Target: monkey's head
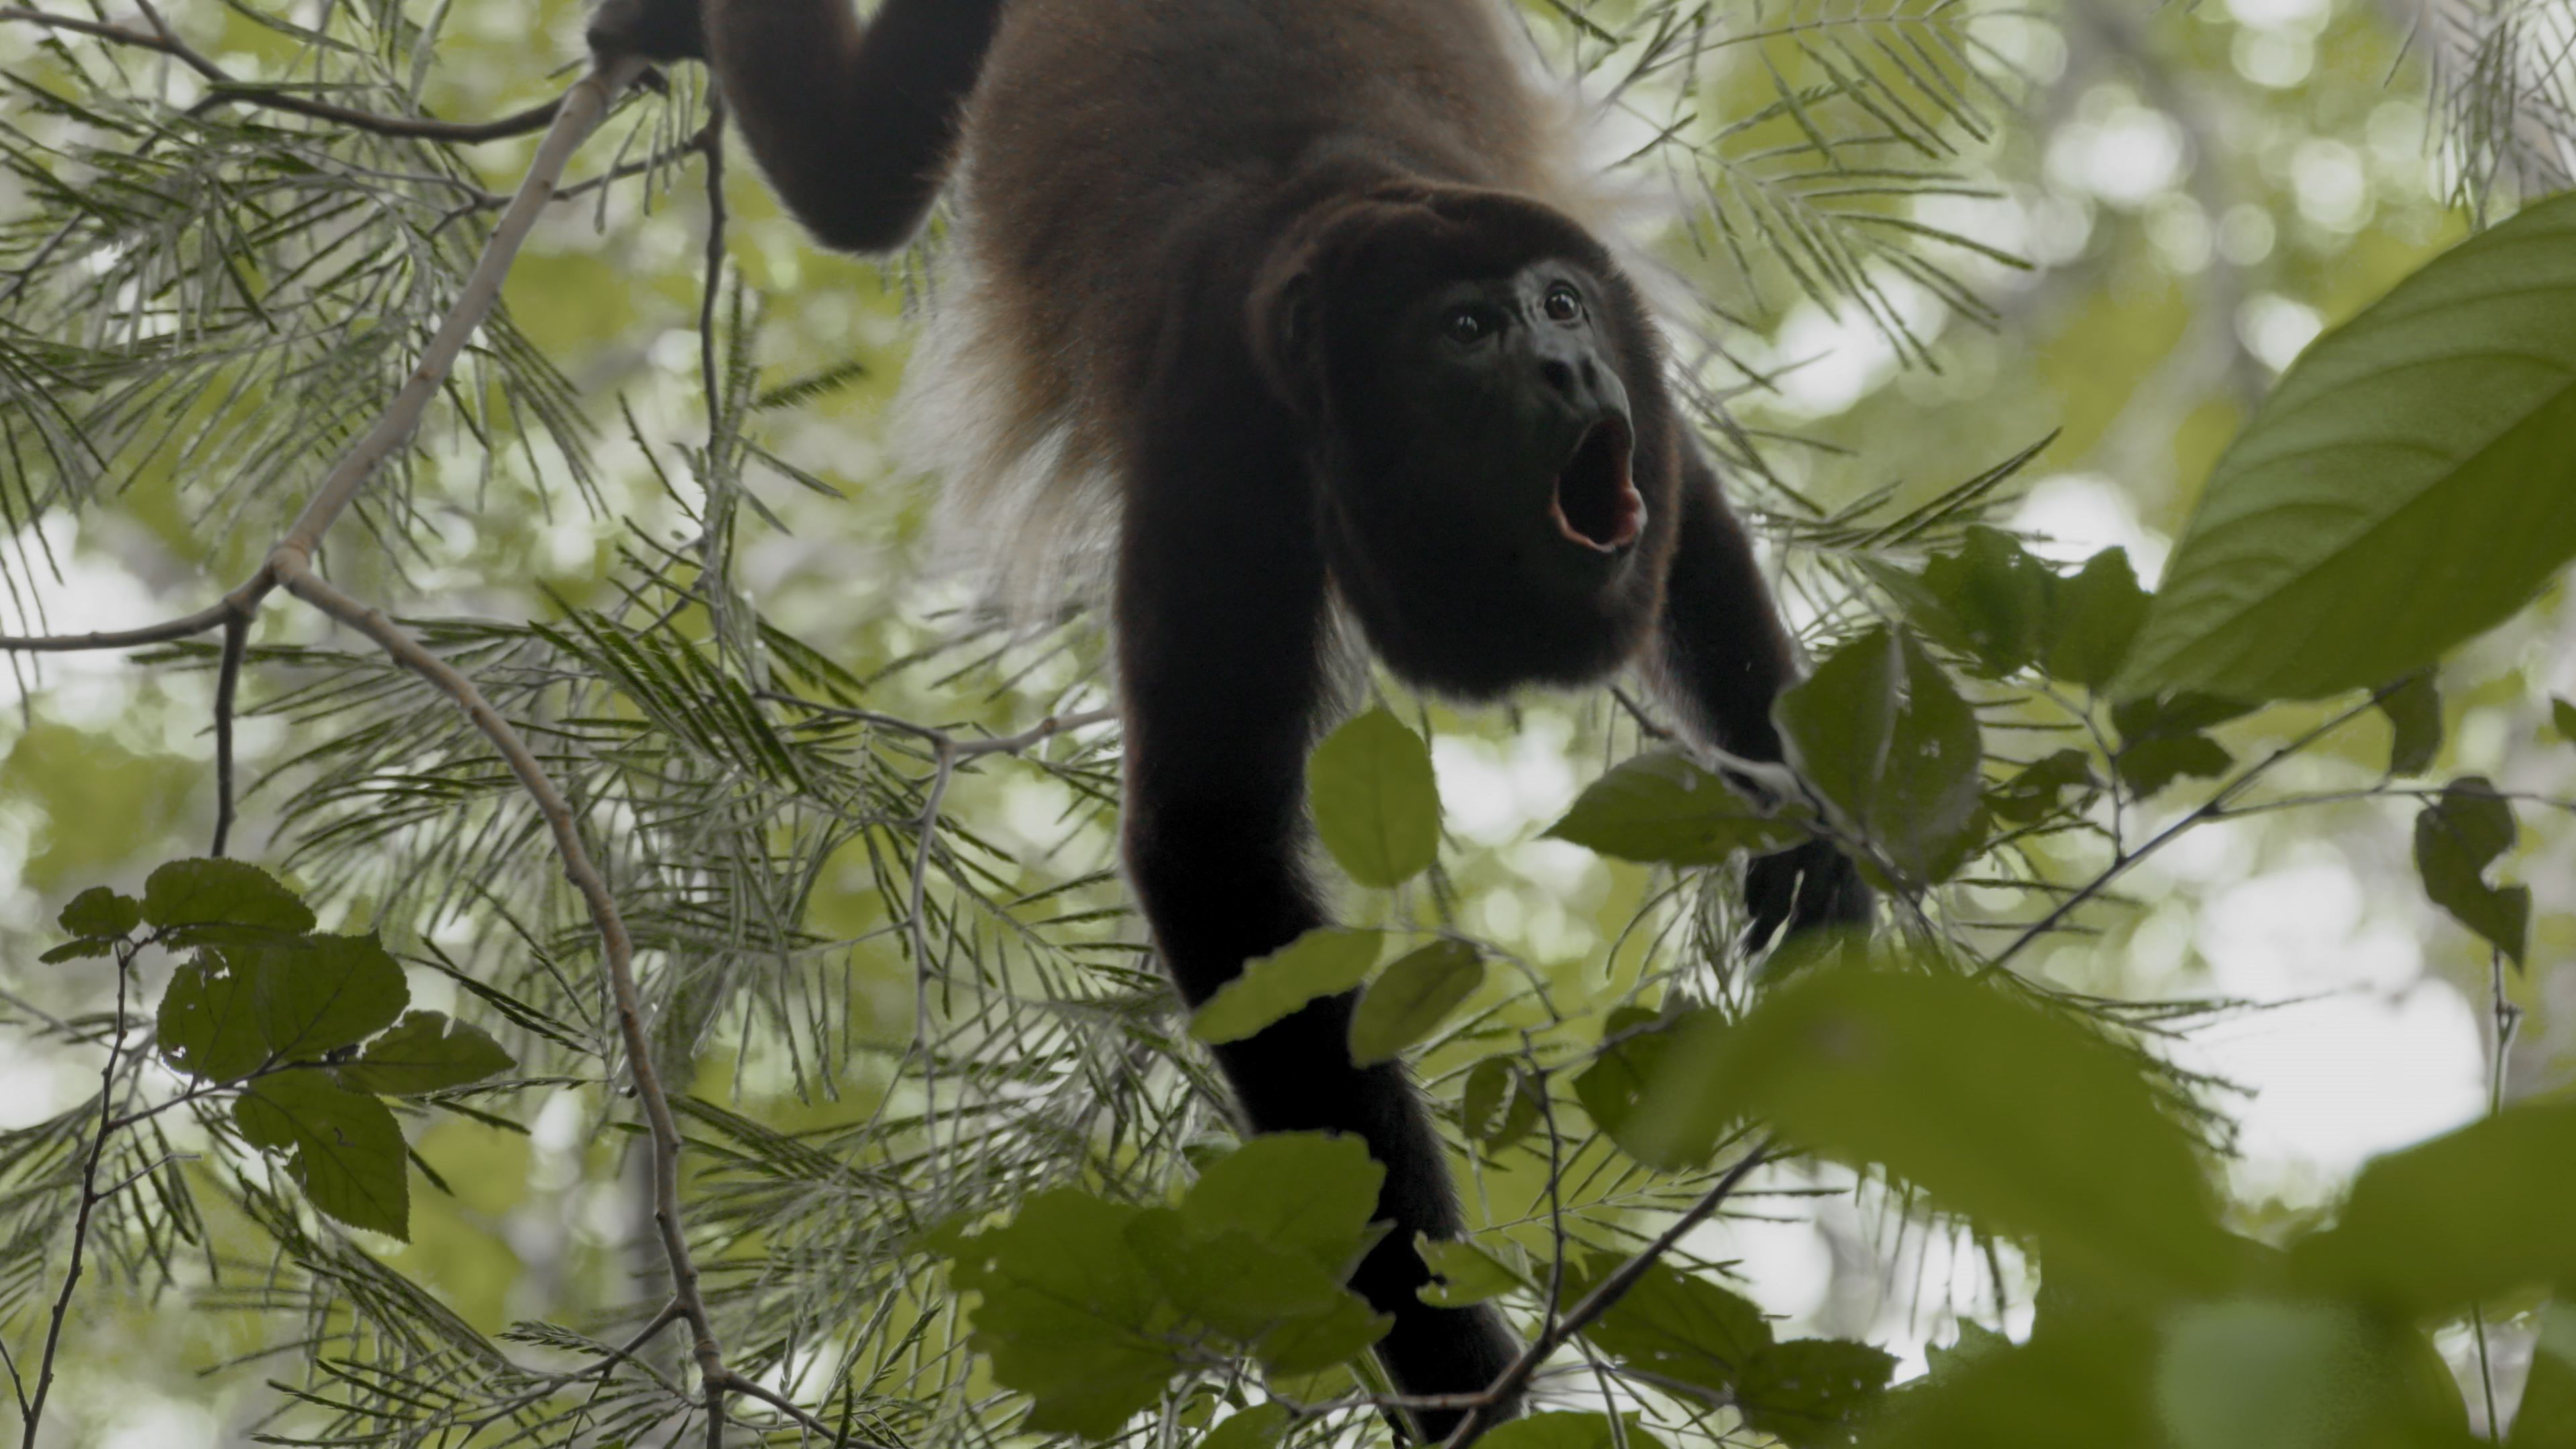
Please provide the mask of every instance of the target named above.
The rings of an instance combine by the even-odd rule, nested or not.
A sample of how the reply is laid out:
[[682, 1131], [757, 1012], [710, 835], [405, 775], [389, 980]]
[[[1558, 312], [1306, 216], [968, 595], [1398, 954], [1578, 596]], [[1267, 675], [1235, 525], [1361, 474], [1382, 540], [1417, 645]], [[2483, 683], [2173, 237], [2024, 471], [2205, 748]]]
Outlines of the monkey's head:
[[1524, 682], [1576, 683], [1599, 677], [1632, 654], [1656, 611], [1676, 513], [1676, 444], [1657, 340], [1631, 288], [1600, 244], [1562, 213], [1510, 193], [1406, 186], [1365, 193], [1280, 246], [1254, 292], [1251, 321], [1255, 356], [1286, 404], [1304, 420], [1319, 489], [1320, 520], [1337, 586], [1390, 666], [1418, 683], [1469, 697], [1491, 697]]

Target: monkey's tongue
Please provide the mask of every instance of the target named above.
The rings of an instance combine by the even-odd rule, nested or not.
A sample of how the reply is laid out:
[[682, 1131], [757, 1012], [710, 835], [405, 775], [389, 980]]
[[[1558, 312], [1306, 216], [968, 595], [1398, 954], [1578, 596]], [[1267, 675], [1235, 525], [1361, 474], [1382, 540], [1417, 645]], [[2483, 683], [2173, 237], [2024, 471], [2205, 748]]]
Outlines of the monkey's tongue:
[[1556, 479], [1549, 516], [1568, 540], [1601, 553], [1614, 553], [1632, 544], [1640, 535], [1645, 519], [1644, 501], [1631, 480], [1629, 465], [1631, 447], [1627, 426], [1617, 419], [1607, 419], [1592, 426]]

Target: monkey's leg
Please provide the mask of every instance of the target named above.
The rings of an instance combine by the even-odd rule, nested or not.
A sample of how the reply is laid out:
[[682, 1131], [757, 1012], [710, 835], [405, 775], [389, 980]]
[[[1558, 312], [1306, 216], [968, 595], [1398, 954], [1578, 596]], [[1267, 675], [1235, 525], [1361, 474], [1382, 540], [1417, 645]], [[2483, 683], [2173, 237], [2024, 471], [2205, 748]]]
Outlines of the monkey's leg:
[[[1246, 958], [1274, 951], [1326, 919], [1299, 861], [1307, 830], [1302, 809], [1303, 757], [1326, 689], [1320, 639], [1326, 586], [1302, 479], [1281, 461], [1297, 457], [1290, 437], [1264, 439], [1270, 446], [1208, 446], [1263, 433], [1260, 406], [1215, 410], [1226, 426], [1169, 427], [1130, 500], [1118, 593], [1119, 635], [1126, 732], [1124, 839], [1129, 872], [1167, 968], [1193, 1006], [1238, 975]], [[1352, 997], [1321, 1000], [1252, 1038], [1215, 1049], [1252, 1131], [1331, 1130], [1359, 1135], [1387, 1172], [1377, 1211], [1394, 1229], [1360, 1264], [1352, 1286], [1397, 1322], [1378, 1350], [1398, 1388], [1412, 1394], [1472, 1393], [1490, 1385], [1519, 1349], [1498, 1313], [1430, 1307], [1415, 1294], [1428, 1279], [1414, 1236], [1457, 1237], [1462, 1225], [1444, 1149], [1415, 1090], [1400, 1065], [1355, 1066], [1345, 1038]], [[1444, 1438], [1458, 1415], [1441, 1411], [1418, 1416], [1425, 1435]]]
[[[1731, 753], [1756, 760], [1779, 761], [1784, 753], [1769, 711], [1779, 692], [1794, 679], [1793, 652], [1753, 553], [1750, 538], [1724, 502], [1713, 469], [1684, 441], [1680, 531], [1666, 593], [1662, 658], [1668, 685], [1697, 733]], [[1751, 862], [1746, 875], [1747, 942], [1764, 944], [1785, 924], [1792, 933], [1820, 926], [1865, 924], [1870, 917], [1870, 892], [1849, 861], [1827, 841], [1812, 840]]]

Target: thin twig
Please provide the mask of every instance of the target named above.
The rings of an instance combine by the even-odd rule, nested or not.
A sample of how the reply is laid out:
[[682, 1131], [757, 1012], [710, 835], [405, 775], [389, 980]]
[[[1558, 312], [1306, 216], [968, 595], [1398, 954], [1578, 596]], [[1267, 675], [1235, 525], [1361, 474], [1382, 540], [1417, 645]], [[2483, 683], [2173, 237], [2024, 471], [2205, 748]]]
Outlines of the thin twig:
[[35, 1449], [52, 1380], [63, 1329], [68, 1318], [76, 1285], [82, 1273], [89, 1228], [94, 1208], [104, 1197], [97, 1189], [97, 1179], [114, 1121], [115, 1076], [127, 1014], [130, 961], [122, 950], [115, 956], [116, 986], [114, 1014], [106, 1041], [106, 1059], [101, 1072], [100, 1120], [83, 1165], [79, 1201], [74, 1220], [66, 1274], [52, 1309], [32, 1399], [24, 1408], [23, 1449]]
[[1681, 1238], [1709, 1218], [1754, 1170], [1769, 1159], [1774, 1143], [1767, 1136], [1730, 1167], [1697, 1201], [1651, 1242], [1612, 1272], [1535, 1339], [1492, 1386], [1478, 1394], [1404, 1400], [1420, 1407], [1461, 1407], [1467, 1411], [1445, 1443], [1444, 1449], [1467, 1449], [1493, 1425], [1500, 1407], [1515, 1402], [1539, 1367], [1549, 1356], [1620, 1300]]
[[217, 789], [217, 811], [210, 854], [219, 858], [225, 855], [236, 812], [235, 764], [235, 726], [238, 685], [244, 659], [250, 623], [248, 615], [238, 615], [226, 620], [214, 703]]
[[192, 113], [217, 104], [246, 104], [323, 120], [380, 135], [472, 143], [506, 138], [541, 130], [554, 119], [561, 97], [489, 122], [450, 122], [427, 117], [391, 116], [304, 97], [238, 79], [178, 37], [146, 4], [143, 9], [156, 27], [154, 31], [23, 7], [0, 8], [0, 22], [19, 22], [83, 34], [168, 55], [182, 62], [208, 82], [212, 92], [191, 108]]

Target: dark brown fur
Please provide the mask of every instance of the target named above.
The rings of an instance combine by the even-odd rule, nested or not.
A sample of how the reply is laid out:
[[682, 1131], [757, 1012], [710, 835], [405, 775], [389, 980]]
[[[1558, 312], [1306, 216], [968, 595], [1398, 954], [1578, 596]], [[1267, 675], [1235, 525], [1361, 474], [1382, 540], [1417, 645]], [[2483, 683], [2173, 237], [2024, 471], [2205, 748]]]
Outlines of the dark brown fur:
[[[1116, 644], [1126, 732], [1125, 858], [1143, 909], [1184, 1000], [1199, 1003], [1258, 956], [1327, 920], [1303, 865], [1302, 757], [1332, 707], [1332, 611], [1344, 607], [1397, 672], [1442, 692], [1487, 699], [1527, 683], [1580, 684], [1644, 658], [1700, 736], [1750, 758], [1779, 758], [1768, 711], [1793, 662], [1748, 544], [1668, 400], [1660, 341], [1615, 261], [1580, 221], [1564, 141], [1484, 0], [887, 0], [863, 29], [840, 0], [705, 0], [704, 28], [724, 96], [786, 204], [828, 244], [879, 250], [908, 238], [951, 166], [960, 172], [958, 277], [938, 406], [995, 412], [952, 490], [1002, 489], [982, 474], [1037, 469], [1035, 550], [1114, 513]], [[1346, 998], [1325, 1001], [1218, 1055], [1252, 1129], [1356, 1131], [1390, 1171], [1380, 1208], [1395, 1226], [1354, 1284], [1397, 1322], [1380, 1351], [1398, 1386], [1417, 1395], [1475, 1392], [1518, 1351], [1499, 1314], [1423, 1306], [1413, 1235], [1454, 1236], [1462, 1226], [1439, 1138], [1399, 1067], [1349, 1062]], [[1568, 468], [1562, 451], [1536, 460], [1497, 428], [1425, 403], [1455, 395], [1536, 429], [1580, 426], [1616, 395], [1643, 524], [1615, 549], [1555, 546], [1510, 501]], [[1406, 310], [1438, 286], [1562, 276], [1584, 302], [1580, 319], [1513, 333], [1557, 350], [1456, 368]], [[1757, 864], [1749, 889], [1757, 924], [1802, 926], [1860, 916], [1867, 899], [1831, 850], [1811, 847]], [[610, 0], [592, 29], [601, 48], [698, 54], [688, 0]], [[1445, 1435], [1456, 1413], [1418, 1414], [1424, 1433]]]

